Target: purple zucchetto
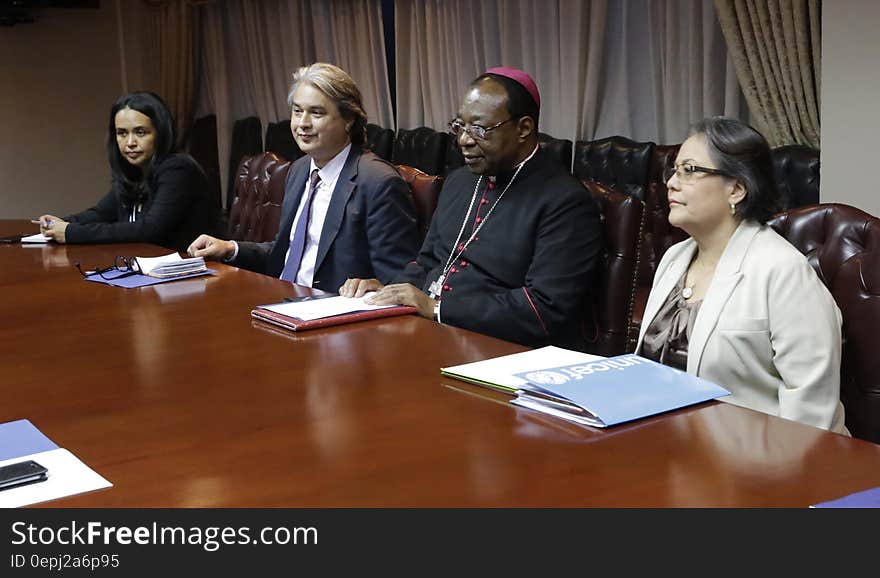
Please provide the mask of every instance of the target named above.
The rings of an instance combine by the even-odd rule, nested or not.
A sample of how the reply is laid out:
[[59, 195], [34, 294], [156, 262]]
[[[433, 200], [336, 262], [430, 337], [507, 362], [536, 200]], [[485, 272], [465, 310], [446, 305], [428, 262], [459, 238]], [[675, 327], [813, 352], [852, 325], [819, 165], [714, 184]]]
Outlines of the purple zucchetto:
[[540, 109], [540, 95], [536, 83], [529, 74], [519, 69], [508, 67], [497, 67], [486, 70], [484, 74], [492, 74], [509, 78], [513, 80], [525, 88]]

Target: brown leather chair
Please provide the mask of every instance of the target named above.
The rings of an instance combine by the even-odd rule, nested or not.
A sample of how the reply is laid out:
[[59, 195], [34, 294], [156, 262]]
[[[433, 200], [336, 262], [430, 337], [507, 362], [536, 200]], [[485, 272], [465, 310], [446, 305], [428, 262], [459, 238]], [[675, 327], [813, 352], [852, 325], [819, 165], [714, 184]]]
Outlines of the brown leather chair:
[[422, 241], [426, 236], [433, 214], [436, 209], [443, 182], [443, 177], [429, 174], [408, 165], [394, 165], [402, 177], [409, 185], [415, 207], [418, 227]]
[[275, 153], [284, 160], [294, 161], [305, 155], [296, 142], [291, 131], [290, 122], [290, 118], [273, 123], [269, 123], [266, 130], [265, 139], [265, 151], [270, 151]]
[[236, 183], [238, 179], [238, 169], [243, 158], [249, 156], [257, 155], [263, 151], [262, 125], [259, 117], [249, 117], [236, 120], [233, 126], [232, 139], [230, 145], [230, 152], [228, 172], [226, 210], [230, 211], [233, 200]]
[[431, 175], [439, 175], [444, 173], [448, 142], [450, 137], [449, 133], [436, 131], [428, 127], [419, 127], [414, 129], [399, 129], [396, 134], [392, 149], [392, 160], [394, 164], [411, 166]]
[[635, 299], [628, 351], [634, 351], [648, 297], [657, 267], [662, 257], [670, 246], [687, 238], [687, 234], [682, 230], [668, 223], [669, 208], [666, 184], [663, 175], [665, 168], [673, 166], [681, 144], [673, 145], [656, 145], [653, 150], [649, 167], [647, 187], [645, 191], [645, 225], [641, 243], [638, 264]]
[[212, 114], [195, 120], [188, 136], [187, 149], [188, 153], [197, 161], [204, 171], [208, 180], [212, 198], [217, 208], [222, 210], [220, 173], [218, 148], [216, 115]]
[[853, 436], [880, 444], [880, 356], [876, 350], [877, 332], [880, 327], [880, 220], [856, 208], [840, 204], [821, 204], [789, 210], [774, 217], [769, 224], [805, 255], [833, 296], [843, 316], [843, 352], [841, 376], [841, 397], [846, 413], [846, 425]]
[[547, 152], [550, 157], [557, 161], [565, 170], [570, 172], [572, 169], [572, 154], [573, 144], [571, 140], [567, 139], [559, 139], [545, 133], [539, 132], [538, 135], [539, 143], [542, 149]]
[[782, 200], [782, 208], [786, 210], [803, 206], [819, 203], [820, 150], [804, 145], [788, 145], [775, 148], [772, 152], [775, 178]]
[[596, 286], [590, 295], [592, 306], [588, 303], [588, 314], [585, 323], [588, 340], [586, 350], [591, 353], [606, 356], [612, 356], [626, 353], [629, 341], [639, 250], [645, 214], [643, 201], [592, 181], [583, 182], [600, 208], [604, 252], [599, 263], [600, 268]]
[[233, 240], [262, 242], [274, 240], [280, 225], [281, 207], [285, 190], [285, 183], [291, 163], [270, 152], [266, 152], [253, 156], [245, 157], [240, 163], [235, 184], [235, 198], [231, 207], [228, 237]]
[[614, 188], [623, 193], [632, 195], [644, 201], [650, 163], [654, 146], [654, 142], [638, 142], [622, 136], [613, 136], [592, 141], [576, 141], [574, 151], [573, 174], [580, 179], [595, 181]]
[[394, 132], [392, 129], [384, 128], [376, 124], [366, 123], [367, 141], [366, 149], [367, 148], [383, 159], [390, 162], [391, 158], [394, 138]]

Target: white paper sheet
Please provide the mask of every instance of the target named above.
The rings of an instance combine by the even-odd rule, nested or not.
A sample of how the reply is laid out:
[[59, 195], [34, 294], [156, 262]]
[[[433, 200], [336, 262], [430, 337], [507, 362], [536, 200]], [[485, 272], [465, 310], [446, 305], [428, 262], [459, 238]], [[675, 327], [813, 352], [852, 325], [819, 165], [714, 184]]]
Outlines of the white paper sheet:
[[306, 321], [354, 312], [389, 308], [396, 305], [370, 305], [363, 301], [372, 293], [369, 293], [360, 298], [351, 298], [340, 296], [268, 305], [261, 307], [264, 309]]
[[48, 243], [51, 239], [45, 236], [41, 232], [33, 235], [27, 236], [21, 238], [21, 243], [25, 244], [28, 243]]
[[442, 373], [469, 381], [481, 382], [514, 390], [527, 382], [512, 375], [516, 373], [602, 359], [602, 357], [552, 346], [547, 346], [538, 349], [489, 359], [451, 367], [441, 368]]
[[24, 461], [33, 460], [48, 469], [48, 479], [45, 481], [17, 487], [0, 491], [0, 508], [12, 508], [30, 505], [112, 486], [112, 484], [65, 449], [59, 448], [48, 451], [1, 461], [0, 466]]

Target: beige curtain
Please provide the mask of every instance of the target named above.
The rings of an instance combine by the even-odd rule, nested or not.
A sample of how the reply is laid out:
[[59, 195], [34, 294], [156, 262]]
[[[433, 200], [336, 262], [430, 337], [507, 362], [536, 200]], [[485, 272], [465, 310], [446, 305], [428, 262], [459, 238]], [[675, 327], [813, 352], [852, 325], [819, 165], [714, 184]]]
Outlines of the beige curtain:
[[287, 95], [292, 74], [298, 67], [320, 61], [336, 64], [351, 74], [361, 90], [369, 122], [393, 128], [394, 124], [385, 56], [380, 0], [336, 0], [332, 2], [317, 0], [225, 0], [206, 4], [199, 12], [202, 38], [201, 73], [198, 78], [197, 116], [216, 113], [218, 124], [218, 145], [222, 175], [228, 172], [229, 138], [235, 120], [251, 116], [260, 118], [264, 131], [268, 123], [290, 118]]
[[746, 110], [711, 0], [395, 0], [398, 128], [412, 128], [424, 125], [441, 131], [455, 114], [466, 85], [488, 67], [502, 65], [521, 67], [535, 78], [542, 96], [540, 130], [557, 138], [590, 140], [616, 134], [661, 143], [681, 143], [689, 124], [706, 116], [721, 114], [742, 118]]
[[142, 0], [138, 2], [116, 0], [119, 11], [119, 33], [124, 75], [123, 81], [126, 92], [148, 90], [157, 93], [165, 100], [175, 119], [178, 146], [182, 146], [187, 136], [187, 131], [193, 123], [198, 86], [198, 73], [199, 15], [197, 7], [206, 0]]
[[820, 111], [821, 31], [821, 0], [714, 0], [719, 20], [754, 122], [774, 147], [789, 144], [802, 144], [820, 148]]
[[197, 53], [195, 48], [199, 41], [196, 37], [198, 29], [198, 13], [195, 7], [199, 2], [188, 0], [144, 0], [149, 8], [148, 28], [154, 41], [147, 45], [156, 47], [159, 67], [158, 92], [166, 101], [175, 118], [178, 147], [186, 141], [188, 129], [192, 126], [197, 87]]
[[535, 79], [541, 93], [542, 109], [539, 129], [558, 138], [573, 138], [576, 134], [593, 131], [597, 118], [596, 93], [599, 82], [607, 0], [485, 0], [478, 2], [467, 0], [395, 0], [397, 116], [399, 128], [426, 126], [442, 131], [455, 115], [463, 93], [470, 81], [488, 68], [496, 66], [515, 66], [529, 72]]

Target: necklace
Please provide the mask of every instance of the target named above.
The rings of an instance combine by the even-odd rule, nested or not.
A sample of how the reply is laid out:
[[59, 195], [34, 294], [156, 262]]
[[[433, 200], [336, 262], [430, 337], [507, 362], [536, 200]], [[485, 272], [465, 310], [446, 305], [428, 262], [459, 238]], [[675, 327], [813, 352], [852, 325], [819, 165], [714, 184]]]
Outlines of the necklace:
[[[432, 299], [437, 299], [441, 292], [446, 278], [452, 265], [462, 254], [477, 235], [492, 213], [497, 205], [513, 183], [522, 168], [531, 156], [519, 165], [508, 183], [494, 202], [489, 210], [464, 244], [460, 244], [463, 233], [471, 215], [480, 185], [483, 179], [482, 175], [479, 177], [474, 189], [469, 206], [454, 244], [449, 257], [439, 277], [429, 285], [429, 297]], [[458, 250], [456, 254], [456, 247]]]
[[687, 300], [694, 296], [694, 288], [699, 281], [701, 276], [708, 273], [711, 276], [717, 264], [717, 261], [707, 266], [695, 259], [689, 270], [691, 274], [692, 282], [687, 286], [687, 280], [688, 272], [685, 273], [685, 277], [682, 283], [683, 287], [680, 294], [683, 299]]

